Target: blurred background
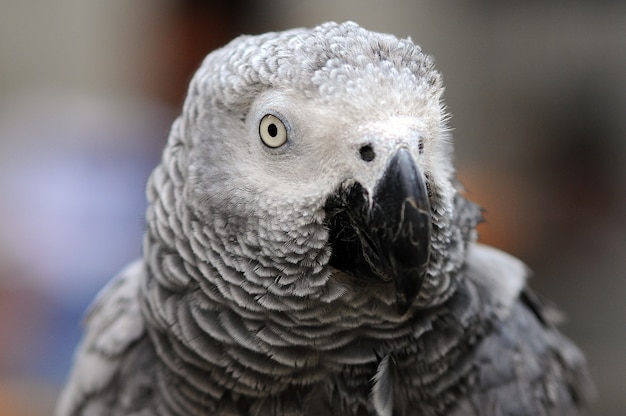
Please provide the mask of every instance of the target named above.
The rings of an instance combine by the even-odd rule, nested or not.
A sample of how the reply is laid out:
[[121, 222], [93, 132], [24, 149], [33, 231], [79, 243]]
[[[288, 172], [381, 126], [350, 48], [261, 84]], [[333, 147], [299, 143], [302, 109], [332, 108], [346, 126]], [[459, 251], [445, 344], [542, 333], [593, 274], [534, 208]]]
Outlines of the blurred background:
[[486, 223], [480, 226], [481, 238], [524, 259], [534, 271], [531, 286], [566, 312], [563, 330], [585, 350], [600, 393], [592, 415], [626, 415], [626, 20], [626, 3], [613, 1], [573, 2], [558, 5], [547, 2], [480, 1], [472, 2], [319, 0], [315, 2], [270, 1], [118, 0], [4, 0], [0, 8], [0, 416], [48, 415], [69, 368], [72, 352], [80, 336], [80, 317], [95, 294], [121, 267], [141, 253], [145, 180], [158, 160], [170, 124], [180, 108], [188, 79], [205, 54], [239, 34], [314, 25], [329, 20], [354, 20], [369, 29], [411, 37], [435, 58], [446, 85], [446, 101], [453, 118], [459, 176], [469, 197], [486, 208]]

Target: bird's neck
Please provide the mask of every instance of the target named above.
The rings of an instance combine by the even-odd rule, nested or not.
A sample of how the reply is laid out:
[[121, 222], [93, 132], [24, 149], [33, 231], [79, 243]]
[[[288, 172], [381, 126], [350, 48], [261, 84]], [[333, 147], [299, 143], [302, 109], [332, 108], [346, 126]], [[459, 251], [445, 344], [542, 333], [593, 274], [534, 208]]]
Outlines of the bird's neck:
[[[408, 351], [432, 323], [431, 312], [397, 316], [392, 286], [355, 286], [325, 264], [330, 256], [323, 244], [325, 232], [322, 224], [313, 232], [305, 227], [285, 231], [284, 238], [313, 238], [312, 250], [280, 254], [287, 262], [276, 265], [263, 262], [263, 251], [277, 248], [258, 243], [267, 229], [249, 233], [243, 228], [237, 235], [223, 227], [237, 223], [220, 214], [202, 220], [186, 205], [176, 163], [165, 161], [151, 176], [148, 192], [150, 203], [147, 215], [149, 224], [144, 243], [144, 256], [148, 272], [141, 293], [142, 309], [152, 341], [161, 360], [164, 377], [173, 378], [181, 388], [170, 394], [188, 396], [186, 401], [215, 405], [228, 393], [254, 397], [280, 394], [298, 386], [311, 386], [349, 367], [362, 376], [365, 386], [375, 372], [379, 360], [391, 351]], [[441, 227], [440, 254], [447, 250], [456, 256], [450, 264], [450, 257], [436, 254], [433, 259], [441, 268], [438, 276], [446, 275], [451, 281], [440, 293], [443, 300], [455, 294], [455, 276], [462, 263], [469, 231], [446, 235]], [[433, 291], [439, 288], [433, 271]], [[290, 272], [273, 275], [277, 271]]]

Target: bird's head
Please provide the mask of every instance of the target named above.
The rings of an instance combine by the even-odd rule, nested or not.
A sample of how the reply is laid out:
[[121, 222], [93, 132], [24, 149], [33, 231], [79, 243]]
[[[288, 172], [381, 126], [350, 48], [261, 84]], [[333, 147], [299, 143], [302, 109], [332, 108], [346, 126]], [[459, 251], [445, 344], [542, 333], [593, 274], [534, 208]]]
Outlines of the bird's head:
[[[402, 317], [410, 308], [433, 305], [447, 297], [454, 288], [452, 273], [460, 267], [462, 255], [450, 256], [450, 251], [464, 251], [462, 237], [453, 226], [455, 211], [454, 174], [441, 79], [430, 58], [411, 41], [364, 30], [353, 23], [329, 23], [310, 30], [301, 29], [240, 38], [208, 56], [192, 80], [182, 116], [174, 126], [163, 163], [179, 169], [180, 199], [191, 211], [199, 241], [204, 241], [207, 260], [234, 288], [224, 289], [223, 297], [247, 297], [249, 302], [273, 309], [306, 308], [307, 302], [331, 302], [343, 297], [358, 297], [365, 286]], [[243, 279], [232, 278], [227, 270], [235, 270]]]

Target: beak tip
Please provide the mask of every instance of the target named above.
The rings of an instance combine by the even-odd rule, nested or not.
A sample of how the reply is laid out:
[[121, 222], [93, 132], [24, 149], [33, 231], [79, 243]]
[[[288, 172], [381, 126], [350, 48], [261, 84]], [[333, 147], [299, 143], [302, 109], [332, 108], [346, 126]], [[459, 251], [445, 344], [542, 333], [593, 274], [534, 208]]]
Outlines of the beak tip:
[[354, 277], [367, 279], [372, 278], [385, 282], [394, 281], [396, 292], [396, 308], [400, 316], [406, 315], [412, 307], [423, 282], [430, 257], [430, 243], [432, 228], [431, 210], [427, 187], [414, 159], [406, 149], [400, 149], [393, 155], [371, 195], [358, 181], [348, 188], [341, 188], [337, 195], [327, 201], [327, 208], [333, 212], [329, 220], [333, 250], [330, 261], [333, 266]]
[[396, 295], [396, 305], [398, 312], [401, 316], [406, 314], [414, 303], [418, 295], [426, 273], [426, 268], [424, 267], [417, 269], [410, 269], [397, 273], [394, 283], [395, 283]]

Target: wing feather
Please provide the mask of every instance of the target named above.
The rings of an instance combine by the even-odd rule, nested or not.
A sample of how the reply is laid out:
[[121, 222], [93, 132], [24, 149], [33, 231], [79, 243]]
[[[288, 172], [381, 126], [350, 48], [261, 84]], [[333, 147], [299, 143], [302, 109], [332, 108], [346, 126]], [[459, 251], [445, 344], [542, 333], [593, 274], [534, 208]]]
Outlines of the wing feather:
[[137, 295], [144, 271], [144, 263], [138, 259], [123, 270], [102, 290], [90, 309], [84, 322], [86, 333], [75, 354], [73, 368], [65, 388], [60, 397], [56, 411], [56, 416], [66, 416], [80, 414], [87, 406], [91, 409], [98, 408], [107, 413], [106, 405], [87, 404], [90, 398], [103, 392], [109, 387], [120, 370], [120, 363], [126, 351], [143, 336], [145, 329], [139, 306]]

